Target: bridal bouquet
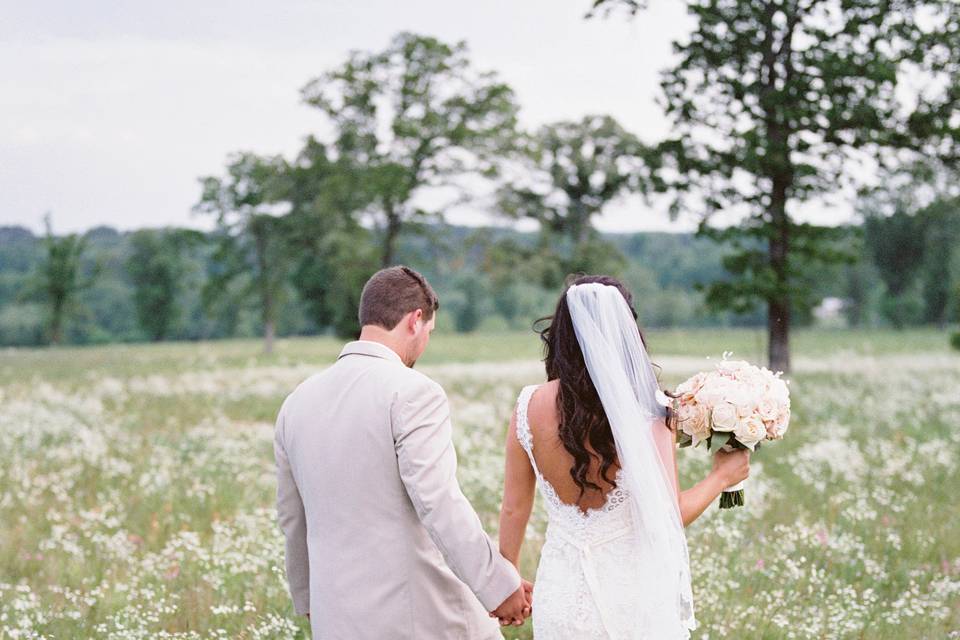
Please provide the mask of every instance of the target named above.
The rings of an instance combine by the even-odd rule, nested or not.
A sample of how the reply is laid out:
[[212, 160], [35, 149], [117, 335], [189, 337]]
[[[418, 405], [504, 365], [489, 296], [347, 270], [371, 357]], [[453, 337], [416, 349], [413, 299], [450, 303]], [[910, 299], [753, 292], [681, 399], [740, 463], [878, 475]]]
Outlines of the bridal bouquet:
[[[682, 447], [706, 442], [708, 452], [713, 444], [729, 450], [741, 448], [756, 450], [763, 441], [781, 439], [787, 430], [790, 417], [790, 400], [787, 382], [782, 379], [781, 374], [740, 361], [728, 360], [730, 353], [724, 353], [723, 360], [717, 364], [715, 371], [698, 373], [677, 387], [674, 402], [678, 423], [678, 444]], [[725, 490], [721, 495], [720, 509], [744, 505], [743, 481]]]

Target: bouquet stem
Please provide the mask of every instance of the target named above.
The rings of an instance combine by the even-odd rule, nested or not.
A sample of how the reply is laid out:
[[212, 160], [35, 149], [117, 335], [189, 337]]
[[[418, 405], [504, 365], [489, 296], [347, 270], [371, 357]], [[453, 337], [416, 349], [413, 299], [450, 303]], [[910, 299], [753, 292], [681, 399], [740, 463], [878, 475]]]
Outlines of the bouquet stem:
[[719, 508], [726, 509], [743, 506], [745, 503], [743, 486], [744, 487], [745, 481], [742, 481], [724, 490], [721, 494]]

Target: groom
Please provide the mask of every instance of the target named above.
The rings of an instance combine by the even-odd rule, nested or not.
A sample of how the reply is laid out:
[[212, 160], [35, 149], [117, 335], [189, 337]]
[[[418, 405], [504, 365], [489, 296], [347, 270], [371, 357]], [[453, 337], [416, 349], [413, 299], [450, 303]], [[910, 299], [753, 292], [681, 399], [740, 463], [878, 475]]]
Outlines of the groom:
[[335, 365], [303, 382], [283, 403], [276, 423], [275, 450], [278, 480], [277, 503], [279, 522], [286, 538], [286, 571], [296, 613], [310, 616], [313, 638], [389, 640], [486, 640], [501, 637], [497, 623], [488, 616], [488, 611], [504, 623], [520, 623], [529, 613], [531, 587], [498, 552], [458, 485], [448, 402], [440, 385], [411, 368], [427, 346], [439, 304], [436, 294], [421, 274], [401, 266], [381, 270], [369, 279], [362, 292], [359, 314], [362, 329], [359, 340], [345, 345]]

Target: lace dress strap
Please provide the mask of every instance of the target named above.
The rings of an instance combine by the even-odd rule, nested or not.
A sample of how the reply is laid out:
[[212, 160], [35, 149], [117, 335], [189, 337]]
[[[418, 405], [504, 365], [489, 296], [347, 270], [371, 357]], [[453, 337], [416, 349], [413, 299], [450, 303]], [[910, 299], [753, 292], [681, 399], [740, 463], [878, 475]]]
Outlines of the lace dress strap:
[[530, 429], [528, 418], [528, 408], [530, 400], [533, 394], [539, 387], [539, 385], [531, 385], [523, 388], [518, 398], [516, 412], [516, 430], [517, 438], [522, 447], [527, 454], [531, 464], [537, 476], [540, 475], [536, 462], [533, 455], [532, 433]]

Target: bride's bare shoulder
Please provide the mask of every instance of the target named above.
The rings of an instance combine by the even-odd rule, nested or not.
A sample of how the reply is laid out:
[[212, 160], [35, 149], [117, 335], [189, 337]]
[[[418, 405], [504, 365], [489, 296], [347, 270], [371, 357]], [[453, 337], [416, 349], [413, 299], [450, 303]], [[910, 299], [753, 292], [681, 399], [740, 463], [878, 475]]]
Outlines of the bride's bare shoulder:
[[557, 396], [559, 389], [559, 380], [552, 380], [538, 386], [530, 400], [528, 412], [531, 422], [538, 424], [550, 424], [558, 421], [559, 417], [557, 406]]

